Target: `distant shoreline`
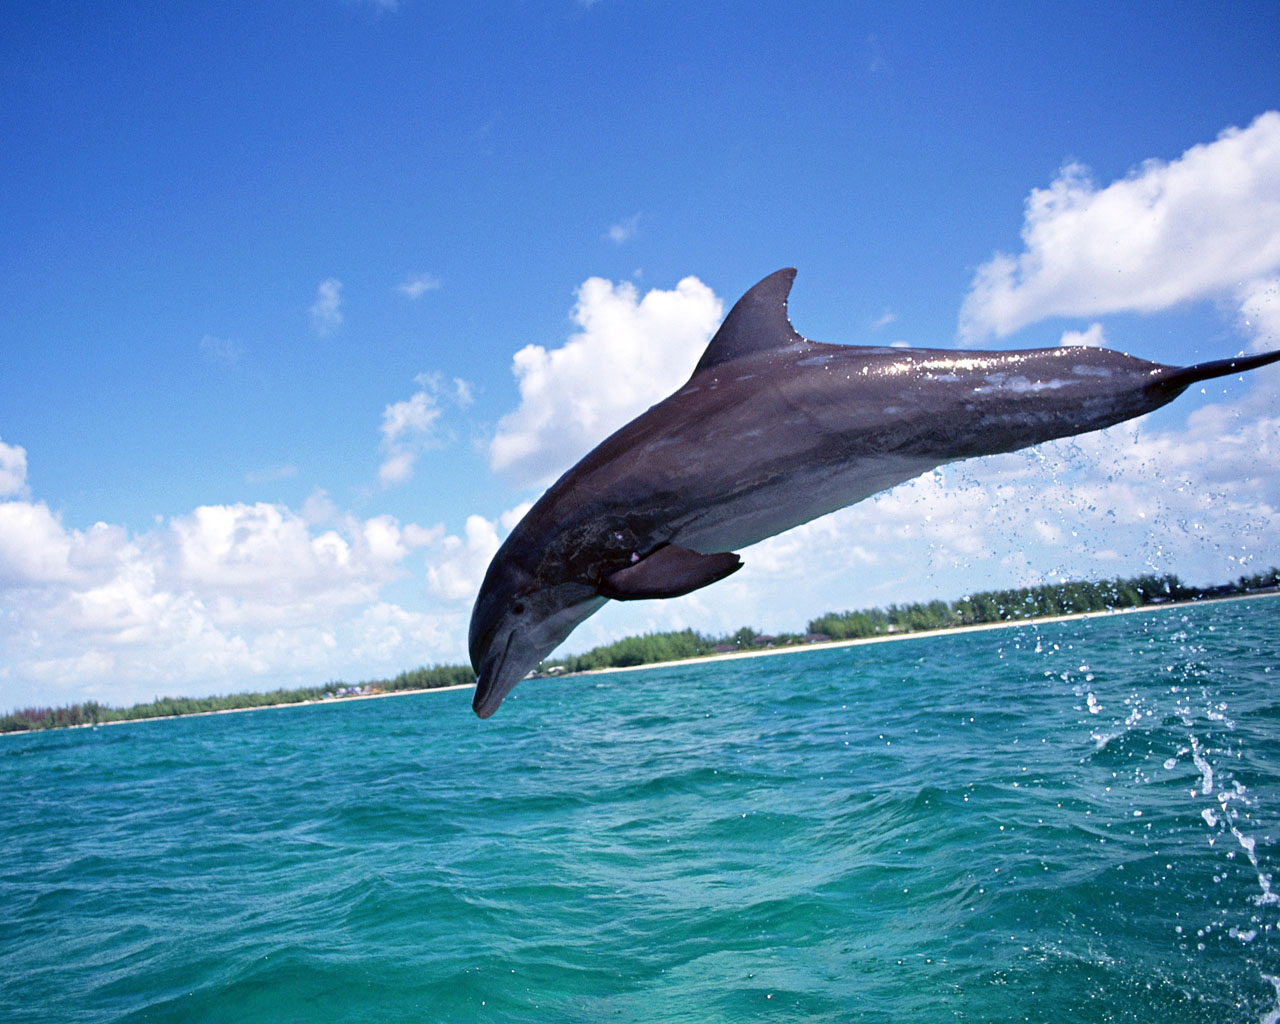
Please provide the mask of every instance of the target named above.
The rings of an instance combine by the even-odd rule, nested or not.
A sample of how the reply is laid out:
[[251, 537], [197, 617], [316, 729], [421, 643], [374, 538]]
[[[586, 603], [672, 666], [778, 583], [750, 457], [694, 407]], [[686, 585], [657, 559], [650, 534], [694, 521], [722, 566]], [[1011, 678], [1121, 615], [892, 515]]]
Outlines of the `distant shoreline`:
[[20, 736], [47, 731], [76, 730], [139, 724], [146, 722], [165, 721], [236, 714], [275, 709], [312, 706], [337, 705], [368, 700], [469, 689], [474, 689], [475, 683], [447, 686], [397, 690], [337, 697], [291, 701], [203, 711], [194, 711], [181, 714], [107, 720], [100, 722], [89, 722], [44, 729], [17, 730], [0, 733], [0, 738], [7, 736]]
[[[539, 678], [563, 678], [628, 672], [829, 650], [849, 647], [1037, 625], [1193, 607], [1211, 603], [1243, 601], [1280, 596], [1280, 589], [1256, 593], [1136, 606], [1132, 607], [992, 622], [927, 630], [897, 632], [873, 636], [737, 651], [628, 666], [614, 666], [580, 672], [545, 675]], [[475, 683], [389, 691], [313, 700], [296, 701], [140, 718], [112, 720], [98, 723], [86, 723], [58, 728], [80, 729], [233, 714], [280, 708], [345, 704], [351, 702], [474, 689]], [[5, 735], [28, 735], [37, 729], [0, 734]]]
[[[281, 708], [346, 704], [353, 702], [429, 693], [436, 693], [475, 688], [475, 683], [448, 686], [406, 689], [312, 700], [292, 701], [241, 707], [192, 712], [176, 715], [168, 715], [140, 718], [112, 720], [98, 723], [86, 723], [59, 728], [80, 729], [135, 724], [143, 722], [164, 721], [233, 714]], [[28, 733], [14, 732], [6, 735], [23, 735]]]
[[[1280, 596], [1280, 590], [1252, 594], [1145, 605], [1133, 607], [958, 626], [929, 630], [912, 631], [841, 640], [835, 640], [732, 652], [630, 666], [618, 666], [537, 678], [563, 678], [627, 672], [827, 650], [865, 645], [1062, 622], [1192, 607], [1209, 603], [1222, 603]], [[229, 709], [145, 719], [115, 721], [102, 724], [111, 725], [128, 724], [132, 721], [153, 721], [237, 713], [283, 707], [323, 705], [420, 694], [475, 689], [475, 683], [450, 686], [392, 691], [337, 698]]]
[[847, 647], [1018, 627], [1175, 609], [1280, 596], [1280, 589], [1256, 593], [1136, 606], [1132, 607], [956, 626], [930, 630], [908, 631], [872, 636], [722, 653], [664, 662], [654, 662], [631, 666], [613, 666], [576, 673], [566, 673], [558, 677], [637, 671], [646, 669], [798, 653]]

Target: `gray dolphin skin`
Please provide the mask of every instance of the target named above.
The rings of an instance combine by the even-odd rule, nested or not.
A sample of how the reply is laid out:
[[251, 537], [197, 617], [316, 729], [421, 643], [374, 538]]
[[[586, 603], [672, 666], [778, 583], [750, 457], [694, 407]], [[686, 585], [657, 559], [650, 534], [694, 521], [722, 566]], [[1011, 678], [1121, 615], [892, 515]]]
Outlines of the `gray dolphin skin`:
[[553, 484], [515, 527], [490, 564], [473, 610], [469, 636], [470, 658], [478, 679], [472, 707], [480, 718], [491, 716], [518, 682], [606, 601], [676, 597], [709, 585], [740, 569], [739, 549], [846, 506], [948, 462], [1020, 449], [1054, 438], [1094, 431], [1156, 409], [1198, 381], [1248, 370], [1280, 359], [1280, 351], [1177, 369], [1101, 348], [1070, 347], [1002, 352], [841, 346], [810, 342], [792, 329], [785, 306], [796, 271], [785, 268], [757, 283], [733, 306], [685, 386], [611, 435]]

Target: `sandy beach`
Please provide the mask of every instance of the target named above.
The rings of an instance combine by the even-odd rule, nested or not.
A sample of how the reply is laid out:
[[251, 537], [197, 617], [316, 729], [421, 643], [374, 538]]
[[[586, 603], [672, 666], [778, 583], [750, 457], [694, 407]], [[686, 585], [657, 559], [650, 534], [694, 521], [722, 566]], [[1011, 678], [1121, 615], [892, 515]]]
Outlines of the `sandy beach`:
[[[634, 671], [679, 665], [699, 664], [707, 662], [792, 654], [879, 643], [914, 640], [953, 634], [977, 632], [1146, 612], [1155, 612], [1180, 609], [1206, 603], [1205, 598], [1201, 600], [1152, 604], [1127, 608], [1002, 621], [938, 629], [885, 634], [876, 636], [716, 654], [668, 662], [656, 662], [632, 666], [603, 668], [575, 674], [585, 675]], [[1228, 602], [1280, 596], [1280, 590], [1262, 593], [1209, 599], [1215, 602], [1220, 601]]]

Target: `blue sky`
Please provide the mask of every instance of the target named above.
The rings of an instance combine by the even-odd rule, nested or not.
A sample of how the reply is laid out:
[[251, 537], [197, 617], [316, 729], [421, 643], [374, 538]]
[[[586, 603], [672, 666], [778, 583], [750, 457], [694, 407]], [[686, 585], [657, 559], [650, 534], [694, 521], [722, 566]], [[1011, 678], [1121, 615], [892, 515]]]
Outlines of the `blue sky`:
[[[1172, 363], [1279, 346], [1280, 18], [1272, 4], [995, 5], [667, 4], [617, 1], [465, 4], [263, 0], [250, 6], [12, 3], [0, 28], [0, 226], [0, 708], [92, 698], [113, 702], [380, 676], [427, 662], [464, 660], [469, 602], [492, 549], [542, 485], [615, 427], [678, 384], [724, 311], [753, 282], [783, 265], [800, 268], [790, 310], [799, 331], [822, 342], [1031, 347], [1084, 339]], [[735, 580], [679, 601], [607, 609], [573, 636], [569, 650], [649, 627], [800, 629], [816, 613], [1077, 575], [1173, 571], [1204, 583], [1280, 562], [1277, 380], [1267, 373], [1210, 387], [1137, 425], [989, 463], [954, 467], [753, 550]]]

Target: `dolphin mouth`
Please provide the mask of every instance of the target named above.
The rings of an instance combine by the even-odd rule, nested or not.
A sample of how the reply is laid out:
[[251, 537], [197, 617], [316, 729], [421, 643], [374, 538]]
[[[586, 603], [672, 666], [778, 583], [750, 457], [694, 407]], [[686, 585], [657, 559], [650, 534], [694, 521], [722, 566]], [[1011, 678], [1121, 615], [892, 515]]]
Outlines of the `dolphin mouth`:
[[480, 719], [487, 719], [496, 711], [518, 680], [505, 683], [503, 669], [507, 661], [507, 655], [515, 634], [512, 630], [500, 653], [487, 659], [479, 673], [472, 704], [473, 710]]
[[505, 697], [494, 692], [493, 676], [484, 676], [478, 683], [472, 705], [474, 713], [481, 719], [488, 719], [498, 708]]

